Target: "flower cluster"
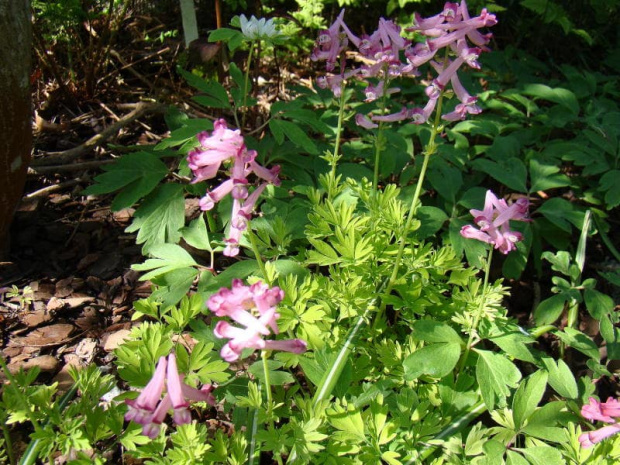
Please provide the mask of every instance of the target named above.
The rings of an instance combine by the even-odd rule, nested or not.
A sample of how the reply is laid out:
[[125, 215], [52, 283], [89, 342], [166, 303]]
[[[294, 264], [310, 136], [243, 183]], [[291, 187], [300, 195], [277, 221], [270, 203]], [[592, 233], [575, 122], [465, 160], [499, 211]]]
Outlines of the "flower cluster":
[[276, 310], [276, 306], [284, 297], [283, 291], [277, 287], [270, 288], [264, 283], [259, 281], [250, 286], [244, 285], [241, 280], [235, 279], [232, 283], [232, 289], [224, 288], [209, 298], [207, 305], [210, 310], [220, 317], [228, 317], [243, 327], [234, 326], [223, 320], [218, 322], [214, 330], [215, 337], [230, 339], [221, 350], [221, 357], [228, 362], [237, 361], [244, 349], [281, 350], [296, 353], [302, 353], [306, 351], [306, 343], [301, 339], [285, 340], [264, 340], [263, 336], [267, 336], [272, 332], [277, 335], [279, 331], [276, 320], [280, 317]]
[[[482, 51], [489, 50], [486, 46], [492, 34], [481, 34], [478, 29], [495, 25], [497, 19], [484, 8], [477, 17], [471, 17], [464, 0], [460, 4], [447, 2], [440, 14], [426, 19], [416, 15], [415, 24], [405, 30], [417, 32], [427, 38], [424, 42], [414, 43], [402, 37], [400, 27], [391, 21], [381, 18], [377, 30], [369, 36], [356, 37], [343, 21], [344, 9], [329, 29], [321, 32], [311, 57], [313, 61], [322, 60], [327, 62], [326, 69], [331, 73], [340, 56], [340, 74], [319, 78], [316, 83], [323, 88], [330, 87], [336, 96], [340, 95], [342, 82], [348, 78], [357, 75], [365, 79], [375, 77], [380, 81], [376, 84], [369, 84], [366, 90], [367, 102], [399, 91], [398, 88], [389, 87], [389, 80], [406, 75], [418, 76], [418, 67], [429, 62], [437, 76], [425, 90], [429, 100], [423, 108], [403, 109], [396, 113], [388, 115], [373, 115], [369, 118], [359, 113], [356, 118], [358, 125], [367, 128], [377, 127], [376, 122], [411, 120], [417, 124], [426, 122], [434, 110], [440, 96], [450, 82], [456, 96], [460, 102], [452, 112], [442, 115], [443, 119], [450, 121], [461, 120], [469, 114], [479, 114], [481, 110], [476, 104], [477, 97], [471, 96], [460, 82], [457, 72], [463, 64], [479, 70], [478, 57]], [[350, 42], [357, 48], [361, 59], [364, 63], [360, 68], [345, 71], [345, 51]], [[439, 50], [447, 48], [455, 58], [436, 58]]]
[[589, 402], [582, 407], [581, 414], [583, 417], [591, 421], [600, 421], [611, 424], [592, 431], [579, 435], [579, 442], [583, 448], [588, 448], [615, 434], [620, 432], [620, 402], [616, 399], [610, 398], [605, 402], [601, 402], [590, 396]]
[[509, 220], [527, 221], [529, 202], [526, 198], [520, 198], [516, 202], [509, 206], [504, 199], [499, 199], [489, 190], [486, 194], [484, 209], [480, 210], [473, 209], [469, 211], [473, 217], [478, 229], [471, 225], [463, 226], [460, 232], [463, 237], [467, 238], [476, 239], [490, 244], [503, 253], [507, 254], [511, 251], [516, 249], [516, 243], [523, 239], [522, 235], [518, 232], [509, 229]]
[[[482, 110], [475, 104], [477, 97], [470, 96], [460, 82], [457, 72], [462, 65], [466, 64], [472, 68], [479, 69], [480, 65], [477, 60], [481, 52], [489, 49], [485, 46], [491, 40], [491, 34], [484, 35], [477, 30], [484, 27], [491, 27], [497, 23], [495, 15], [491, 14], [484, 8], [478, 17], [470, 17], [465, 0], [459, 4], [449, 2], [444, 5], [444, 10], [438, 15], [428, 18], [422, 18], [416, 14], [415, 19], [415, 24], [406, 30], [419, 32], [428, 39], [423, 43], [419, 43], [405, 52], [407, 59], [412, 66], [417, 67], [429, 61], [438, 75], [428, 87], [425, 92], [430, 99], [425, 107], [413, 110], [412, 114], [415, 122], [420, 123], [427, 121], [434, 109], [441, 93], [450, 82], [455, 93], [460, 102], [452, 112], [441, 117], [449, 121], [464, 119], [467, 114], [477, 114]], [[436, 59], [437, 51], [449, 47], [455, 58], [451, 59]], [[468, 40], [475, 45], [474, 48], [468, 44]]]
[[[175, 355], [171, 353], [167, 358], [162, 356], [159, 360], [154, 375], [136, 400], [126, 400], [129, 409], [125, 416], [126, 421], [135, 421], [143, 426], [142, 433], [152, 439], [158, 436], [162, 423], [170, 409], [174, 409], [173, 420], [177, 425], [186, 424], [192, 420], [188, 409], [189, 401], [197, 401], [206, 402], [211, 405], [215, 405], [215, 399], [211, 393], [214, 388], [210, 385], [204, 385], [200, 390], [183, 383], [182, 377], [178, 372]], [[161, 398], [165, 386], [167, 391], [163, 399]]]
[[[218, 172], [223, 162], [228, 162], [230, 166], [230, 178], [224, 181], [217, 187], [201, 198], [199, 203], [202, 210], [211, 210], [217, 202], [231, 192], [233, 199], [233, 205], [229, 233], [226, 239], [227, 246], [223, 255], [234, 256], [239, 253], [239, 242], [257, 200], [268, 183], [279, 185], [279, 166], [268, 169], [258, 164], [255, 160], [257, 151], [247, 149], [240, 131], [228, 129], [226, 122], [221, 118], [214, 123], [214, 130], [210, 135], [205, 131], [197, 135], [200, 146], [188, 153], [188, 164], [194, 175], [194, 183], [214, 178]], [[252, 172], [264, 182], [250, 194], [248, 190], [248, 177]]]

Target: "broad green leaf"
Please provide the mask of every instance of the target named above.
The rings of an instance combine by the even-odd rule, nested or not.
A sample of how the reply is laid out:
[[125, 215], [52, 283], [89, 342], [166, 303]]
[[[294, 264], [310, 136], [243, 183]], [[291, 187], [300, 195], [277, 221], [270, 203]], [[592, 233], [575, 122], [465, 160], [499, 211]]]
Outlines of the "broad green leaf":
[[556, 361], [549, 357], [544, 357], [542, 360], [545, 367], [549, 375], [548, 380], [549, 385], [559, 394], [564, 397], [570, 399], [576, 399], [578, 395], [578, 387], [574, 376], [567, 364], [562, 359]]
[[431, 162], [427, 173], [427, 177], [432, 186], [440, 195], [451, 203], [455, 203], [457, 194], [462, 186], [463, 185], [462, 170], [450, 165], [445, 161], [438, 158], [436, 162]]
[[605, 315], [611, 313], [615, 307], [613, 299], [609, 296], [593, 289], [585, 289], [584, 294], [584, 300], [588, 311], [593, 318], [600, 321]]
[[279, 137], [275, 134], [283, 134], [294, 144], [311, 154], [317, 154], [319, 151], [315, 144], [301, 128], [296, 124], [292, 122], [279, 119], [272, 119], [269, 125], [277, 141]]
[[514, 157], [502, 159], [498, 162], [484, 158], [479, 158], [471, 162], [475, 168], [488, 174], [495, 179], [512, 189], [519, 192], [527, 192], [527, 188], [526, 184], [527, 178], [527, 170], [523, 162], [519, 158]]
[[[192, 267], [184, 267], [167, 272], [151, 280], [160, 287], [151, 294], [151, 297], [161, 300], [162, 308], [175, 305], [184, 297], [186, 296], [195, 279], [199, 272], [198, 270]], [[179, 325], [179, 330], [188, 323], [183, 320], [183, 324]]]
[[561, 105], [564, 109], [568, 110], [575, 115], [579, 113], [579, 104], [573, 92], [563, 88], [552, 88], [543, 84], [527, 84], [523, 90], [523, 94], [543, 99]]
[[148, 253], [150, 248], [157, 244], [166, 243], [177, 243], [181, 235], [179, 231], [184, 225], [185, 219], [184, 215], [185, 205], [183, 194], [183, 186], [176, 184], [164, 184], [156, 189], [142, 204], [135, 212], [132, 224], [126, 228], [126, 232], [139, 232], [135, 241], [139, 244], [144, 244], [143, 252]]
[[532, 158], [530, 161], [529, 166], [531, 185], [529, 192], [531, 193], [570, 185], [570, 180], [566, 175], [559, 173], [560, 167], [556, 164], [548, 162], [548, 164], [544, 164], [536, 158]]
[[523, 449], [515, 448], [512, 450], [518, 451], [526, 457], [529, 463], [533, 465], [543, 465], [560, 464], [564, 463], [560, 450], [549, 446], [531, 446]]
[[534, 312], [534, 319], [537, 325], [541, 326], [554, 323], [561, 315], [564, 309], [567, 300], [565, 295], [559, 294], [548, 298], [539, 303]]
[[182, 126], [171, 131], [170, 135], [155, 146], [155, 150], [163, 150], [172, 147], [176, 147], [191, 142], [196, 146], [199, 144], [197, 137], [197, 134], [203, 131], [211, 131], [213, 128], [213, 121], [206, 119], [189, 119], [184, 121]]
[[[269, 381], [272, 386], [281, 386], [285, 384], [289, 384], [294, 382], [294, 377], [289, 373], [278, 369], [282, 367], [282, 363], [272, 360], [267, 361], [269, 376]], [[262, 360], [259, 359], [248, 368], [249, 372], [261, 381], [261, 383], [265, 383], [264, 369]]]
[[317, 113], [311, 110], [297, 109], [286, 109], [280, 114], [288, 119], [295, 120], [302, 122], [312, 127], [316, 132], [324, 134], [328, 134], [332, 133], [332, 129], [322, 121], [318, 117]]
[[221, 27], [222, 28], [215, 29], [210, 32], [208, 38], [209, 42], [218, 42], [222, 41], [224, 42], [228, 42], [238, 37], [243, 39], [243, 34], [238, 30], [229, 28]]
[[584, 213], [578, 210], [575, 205], [560, 197], [553, 197], [545, 202], [537, 211], [537, 213], [544, 215], [547, 219], [561, 229], [567, 232], [571, 233], [571, 224], [575, 226], [576, 228], [581, 229]]
[[411, 381], [416, 379], [423, 375], [427, 375], [436, 378], [442, 378], [452, 372], [458, 362], [461, 352], [461, 347], [460, 343], [451, 342], [447, 343], [440, 343], [427, 345], [417, 350], [406, 358], [403, 363], [405, 380]]
[[462, 342], [461, 338], [455, 330], [445, 323], [432, 320], [418, 320], [413, 325], [413, 335], [416, 340], [420, 340], [431, 343], [454, 343], [461, 344]]
[[191, 246], [197, 249], [210, 251], [213, 251], [203, 215], [200, 215], [187, 226], [181, 229], [181, 233], [184, 240]]
[[606, 205], [609, 209], [617, 207], [620, 203], [620, 182], [617, 181], [620, 179], [620, 170], [613, 170], [606, 173], [601, 177], [599, 190], [605, 193], [604, 198]]
[[[222, 273], [214, 277], [208, 275], [204, 275], [204, 279], [199, 284], [199, 292], [206, 294], [214, 293], [223, 287], [230, 287], [233, 279], [244, 279], [260, 270], [259, 269], [256, 260], [243, 260], [232, 264], [233, 265], [227, 267]], [[209, 276], [209, 280], [205, 278]]]
[[514, 395], [512, 405], [514, 423], [517, 429], [521, 429], [524, 425], [526, 421], [536, 408], [541, 400], [546, 388], [548, 375], [544, 370], [539, 370], [526, 378], [520, 385]]
[[530, 462], [529, 462], [522, 456], [518, 453], [511, 450], [506, 451], [506, 465], [530, 465]]
[[574, 328], [566, 327], [563, 332], [561, 331], [555, 333], [564, 343], [597, 361], [600, 360], [600, 355], [598, 346], [587, 336]]
[[430, 206], [421, 206], [416, 211], [416, 218], [420, 221], [421, 225], [414, 233], [417, 238], [421, 240], [430, 237], [437, 233], [448, 219], [447, 215], [442, 209]]
[[356, 410], [350, 405], [345, 412], [342, 408], [334, 409], [329, 409], [327, 412], [327, 417], [330, 424], [339, 431], [336, 435], [341, 440], [366, 441], [364, 423], [360, 412]]
[[490, 340], [501, 348], [507, 355], [536, 365], [539, 362], [533, 350], [527, 345], [535, 342], [534, 338], [519, 332], [511, 332], [495, 337], [490, 338]]
[[212, 80], [208, 81], [179, 67], [178, 66], [177, 72], [193, 87], [199, 91], [206, 94], [211, 97], [210, 101], [213, 102], [208, 106], [213, 106], [217, 108], [224, 108], [228, 109], [231, 108], [226, 90], [219, 82]]
[[484, 350], [473, 349], [479, 355], [476, 367], [476, 376], [484, 402], [489, 410], [493, 410], [496, 405], [505, 405], [506, 398], [510, 395], [510, 388], [516, 388], [521, 378], [521, 374], [511, 361], [507, 359], [504, 355]]
[[149, 254], [156, 258], [147, 259], [144, 263], [133, 265], [132, 269], [139, 271], [153, 270], [139, 278], [143, 281], [149, 280], [155, 277], [173, 270], [187, 267], [196, 266], [197, 264], [188, 252], [181, 247], [175, 244], [168, 244], [164, 243], [155, 245], [149, 249]]
[[110, 206], [114, 212], [130, 206], [153, 191], [168, 172], [166, 165], [160, 160], [159, 156], [148, 152], [136, 152], [122, 156], [116, 163], [102, 167], [107, 172], [97, 176], [93, 179], [97, 183], [88, 187], [81, 193], [85, 195], [96, 195], [108, 193], [118, 190], [123, 189], [115, 198]]

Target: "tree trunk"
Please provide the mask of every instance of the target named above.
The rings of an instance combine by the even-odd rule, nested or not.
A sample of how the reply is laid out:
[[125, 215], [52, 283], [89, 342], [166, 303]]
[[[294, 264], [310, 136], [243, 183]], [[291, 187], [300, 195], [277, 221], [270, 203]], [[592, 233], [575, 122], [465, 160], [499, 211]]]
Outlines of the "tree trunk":
[[31, 150], [32, 139], [31, 128], [31, 99], [29, 78], [31, 57], [31, 28], [29, 0], [0, 0], [0, 256], [8, 250], [8, 230], [14, 212], [22, 196]]

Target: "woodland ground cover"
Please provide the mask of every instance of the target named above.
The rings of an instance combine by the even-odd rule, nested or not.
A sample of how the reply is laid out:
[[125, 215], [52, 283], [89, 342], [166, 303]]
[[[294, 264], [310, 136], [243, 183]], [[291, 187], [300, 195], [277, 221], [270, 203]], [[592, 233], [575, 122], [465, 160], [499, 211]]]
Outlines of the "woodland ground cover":
[[[364, 13], [355, 2], [343, 11], [336, 3], [298, 1], [284, 18], [277, 2], [251, 14], [239, 4], [225, 5], [230, 19], [183, 53], [174, 29], [148, 27], [136, 2], [115, 2], [86, 9], [79, 3], [34, 3], [41, 70], [50, 81], [38, 87], [47, 105], [74, 109], [97, 103], [117, 121], [85, 144], [56, 154], [50, 146], [62, 147], [66, 121], [48, 121], [45, 107], [38, 108], [39, 144], [48, 146], [33, 162], [33, 183], [50, 184], [27, 196], [13, 235], [26, 250], [13, 253], [18, 266], [53, 246], [55, 270], [22, 273], [2, 284], [7, 322], [2, 405], [5, 462], [66, 461], [70, 463], [243, 463], [614, 464], [620, 457], [617, 361], [620, 357], [617, 304], [620, 282], [617, 232], [620, 170], [619, 44], [602, 19], [618, 14], [618, 3], [592, 1], [570, 10], [552, 2], [521, 1], [508, 4], [388, 2], [387, 11], [373, 2]], [[28, 201], [39, 198], [48, 206], [83, 207], [76, 225], [37, 246], [29, 243], [53, 229], [48, 226], [24, 233]], [[70, 382], [23, 365], [37, 355], [60, 360], [64, 352], [81, 356], [86, 338], [95, 342], [89, 352], [69, 368]], [[100, 208], [110, 213], [106, 224], [124, 228], [122, 240], [100, 225], [84, 229], [83, 218]], [[115, 48], [134, 33], [150, 48], [127, 61]], [[144, 97], [126, 118], [116, 116], [106, 95], [119, 99]], [[111, 143], [108, 138], [136, 119], [142, 124], [132, 133]], [[104, 172], [73, 178], [61, 166]], [[70, 346], [74, 317], [81, 344]], [[98, 345], [103, 334], [117, 341]], [[152, 66], [162, 55], [171, 59]]]

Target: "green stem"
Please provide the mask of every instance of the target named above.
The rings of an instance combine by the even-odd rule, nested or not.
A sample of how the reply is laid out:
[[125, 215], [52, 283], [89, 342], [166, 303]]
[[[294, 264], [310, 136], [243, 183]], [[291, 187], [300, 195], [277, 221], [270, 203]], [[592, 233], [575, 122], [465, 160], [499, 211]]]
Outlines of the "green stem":
[[248, 224], [247, 229], [247, 235], [253, 252], [259, 268], [266, 282], [271, 286], [272, 284], [270, 280], [263, 260], [262, 259], [256, 240], [256, 238], [251, 228], [251, 224]]
[[270, 423], [272, 428], [273, 428], [272, 410], [273, 404], [270, 379], [270, 375], [268, 363], [268, 351], [262, 349], [261, 355], [263, 366], [263, 370], [265, 381], [265, 389], [267, 401], [267, 412]]
[[484, 278], [480, 303], [473, 323], [469, 333], [467, 344], [463, 355], [460, 362], [458, 373], [460, 374], [463, 370], [473, 344], [474, 336], [476, 334], [478, 325], [484, 311], [485, 301], [488, 288], [489, 277], [493, 251], [493, 247], [490, 247], [485, 266]]
[[[399, 238], [399, 246], [390, 277], [385, 290], [386, 295], [390, 294], [396, 282], [401, 261], [405, 248], [407, 236], [416, 212], [419, 199], [421, 195], [423, 183], [426, 175], [430, 158], [437, 150], [436, 140], [440, 127], [440, 121], [443, 97], [443, 91], [439, 96], [434, 120], [429, 141], [425, 149], [423, 162], [420, 174], [418, 179], [405, 224]], [[373, 323], [374, 330], [383, 317], [386, 305], [382, 302], [378, 312]]]
[[341, 94], [339, 102], [339, 111], [338, 115], [336, 141], [335, 140], [334, 150], [331, 162], [331, 169], [330, 173], [328, 199], [332, 199], [335, 193], [337, 163], [339, 159], [339, 154], [344, 116], [345, 105], [346, 101], [345, 90], [346, 83], [343, 80], [341, 90]]
[[[378, 189], [379, 175], [379, 168], [380, 164], [381, 154], [383, 150], [383, 135], [384, 123], [382, 120], [379, 124], [376, 137], [375, 150], [375, 158], [373, 178], [373, 184], [374, 190], [376, 193]], [[387, 106], [387, 92], [389, 85], [389, 79], [385, 79], [384, 84], [383, 93], [381, 101], [381, 114], [384, 114]], [[387, 74], [387, 70], [383, 71]]]
[[250, 44], [250, 48], [247, 61], [246, 68], [244, 83], [243, 96], [243, 107], [242, 105], [243, 110], [241, 126], [242, 131], [244, 126], [247, 112], [246, 103], [247, 105], [248, 90], [249, 78], [254, 49], [255, 44], [252, 41]]
[[574, 328], [575, 328], [577, 324], [579, 304], [576, 300], [572, 299], [568, 310], [567, 317], [567, 327]]
[[3, 423], [2, 427], [5, 445], [5, 449], [7, 453], [8, 458], [11, 465], [15, 465], [15, 459], [13, 451], [12, 443], [7, 424]]
[[378, 127], [376, 136], [375, 149], [375, 158], [373, 178], [373, 186], [375, 194], [378, 190], [379, 174], [379, 169], [381, 154], [383, 147], [383, 126], [384, 124], [381, 120]]
[[545, 325], [540, 327], [530, 330], [530, 335], [536, 339], [549, 332], [558, 329], [553, 325]]
[[[250, 447], [248, 459], [248, 465], [253, 465], [256, 458], [260, 458], [260, 450], [257, 446], [256, 435], [258, 431], [258, 427], [259, 409], [254, 409], [254, 414], [252, 417], [252, 421], [251, 428], [248, 433], [250, 437], [249, 439]], [[259, 388], [260, 390], [260, 383]]]

